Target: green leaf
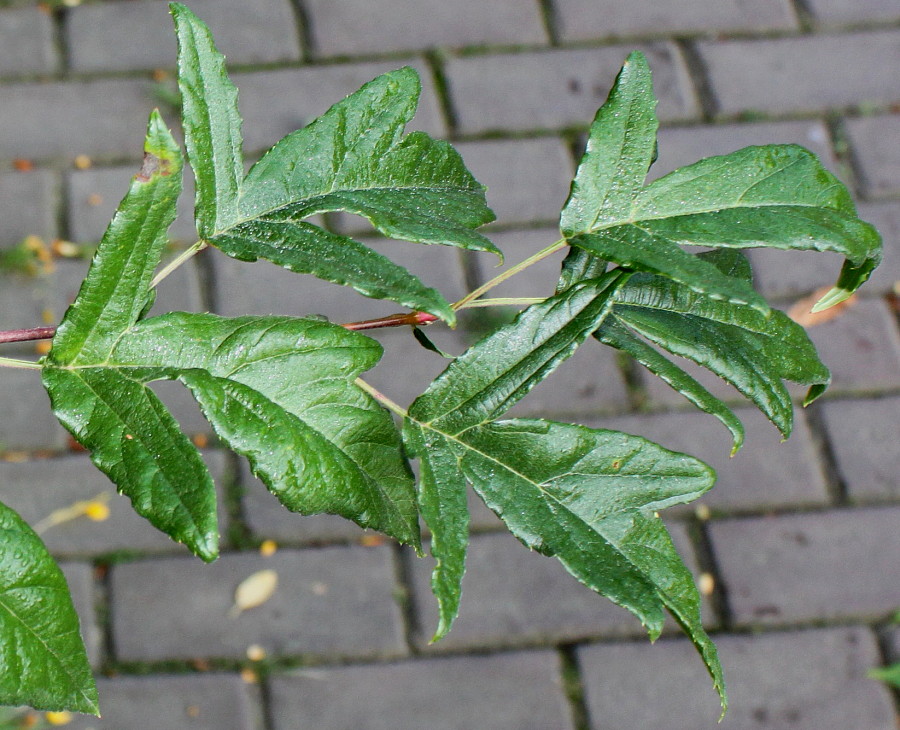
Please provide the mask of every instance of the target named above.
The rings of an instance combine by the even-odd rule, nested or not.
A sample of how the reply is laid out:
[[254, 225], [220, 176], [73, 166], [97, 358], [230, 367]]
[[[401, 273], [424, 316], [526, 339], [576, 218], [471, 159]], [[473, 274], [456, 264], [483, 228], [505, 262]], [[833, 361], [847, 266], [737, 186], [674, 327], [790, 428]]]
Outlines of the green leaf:
[[884, 682], [896, 688], [900, 688], [900, 662], [890, 666], [881, 668], [872, 668], [867, 674], [868, 677]]
[[484, 200], [484, 187], [473, 178], [452, 146], [418, 131], [403, 136], [404, 128], [415, 112], [421, 87], [416, 71], [407, 67], [377, 77], [305, 127], [283, 138], [255, 164], [247, 176], [241, 204], [242, 220], [255, 219], [282, 210], [297, 218], [317, 213], [342, 210], [364, 216], [384, 235], [414, 242], [448, 244], [472, 250], [499, 252], [489, 240], [471, 230], [495, 219]]
[[410, 407], [403, 431], [409, 449], [423, 460], [420, 502], [444, 537], [432, 585], [441, 605], [441, 631], [455, 614], [464, 557], [461, 528], [465, 518], [463, 475], [520, 540], [529, 547], [559, 558], [580, 581], [635, 613], [655, 638], [662, 629], [665, 609], [669, 609], [695, 642], [725, 703], [723, 678], [715, 649], [701, 626], [697, 589], [654, 511], [696, 498], [712, 486], [714, 473], [701, 462], [630, 435], [538, 420], [493, 421], [545, 377], [608, 317], [617, 290], [627, 282], [629, 274], [618, 271], [585, 281], [523, 311], [514, 322], [494, 332], [454, 361]]
[[455, 469], [460, 469], [481, 497], [527, 547], [558, 558], [579, 581], [634, 613], [655, 639], [663, 629], [664, 609], [668, 609], [683, 627], [699, 650], [725, 707], [724, 678], [714, 645], [703, 630], [700, 615], [700, 598], [691, 575], [678, 556], [656, 510], [695, 499], [713, 486], [714, 472], [696, 459], [672, 452], [638, 437], [563, 423], [519, 419], [472, 426], [452, 435], [413, 417], [416, 427], [433, 435], [429, 443], [446, 442], [455, 454], [459, 467], [438, 447], [444, 466], [434, 478], [456, 480]]
[[146, 384], [112, 368], [83, 366], [75, 369], [48, 367], [43, 370], [43, 382], [50, 396], [54, 413], [76, 440], [90, 452], [93, 463], [115, 483], [119, 491], [129, 497], [136, 512], [174, 539], [184, 544], [205, 561], [213, 561], [218, 555], [218, 538], [215, 491], [211, 477], [196, 448], [180, 430], [176, 421]]
[[649, 64], [642, 53], [636, 51], [631, 53], [622, 68], [606, 101], [599, 109], [592, 124], [586, 148], [561, 215], [560, 228], [567, 238], [593, 231], [611, 221], [616, 222], [628, 216], [634, 199], [641, 189], [655, 154], [656, 135], [659, 124], [655, 112], [657, 102], [654, 96]]
[[410, 408], [410, 414], [417, 419], [428, 421], [443, 432], [455, 433], [462, 424], [474, 425], [494, 419], [510, 408], [574, 352], [578, 345], [599, 326], [611, 307], [613, 293], [630, 275], [618, 270], [578, 284], [522, 311], [511, 324], [500, 328], [455, 359]]
[[63, 574], [39, 538], [14, 511], [0, 503], [0, 661], [4, 669], [0, 676], [0, 705], [27, 705], [44, 710], [68, 710], [99, 715], [97, 692], [79, 630], [79, 622]]
[[413, 479], [402, 453], [399, 435], [390, 415], [352, 382], [359, 374], [375, 365], [383, 352], [380, 344], [370, 338], [319, 319], [280, 317], [244, 317], [229, 319], [213, 315], [176, 312], [140, 321], [121, 336], [115, 349], [103, 366], [143, 381], [161, 378], [178, 378], [191, 389], [217, 434], [237, 452], [248, 457], [255, 472], [288, 509], [305, 514], [326, 512], [340, 515], [419, 547], [419, 538]]
[[274, 214], [263, 219], [241, 224], [216, 237], [214, 243], [223, 252], [239, 260], [252, 261], [263, 258], [297, 273], [313, 274], [319, 278], [341, 285], [349, 285], [366, 296], [390, 300], [412, 309], [431, 313], [452, 325], [456, 322], [455, 312], [439, 292], [424, 285], [416, 276], [379, 253], [350, 238], [327, 232], [309, 223], [279, 214]]
[[439, 624], [431, 641], [436, 642], [448, 633], [458, 613], [461, 593], [461, 582], [464, 574], [469, 530], [469, 515], [466, 497], [466, 480], [460, 469], [459, 460], [453, 451], [447, 438], [432, 430], [424, 429], [407, 417], [404, 421], [403, 438], [410, 455], [419, 459], [420, 467], [418, 502], [421, 516], [431, 533], [431, 552], [435, 560], [431, 584], [439, 606]]
[[217, 556], [216, 498], [212, 480], [197, 450], [184, 435], [163, 405], [141, 380], [106, 367], [117, 343], [142, 314], [149, 297], [151, 279], [167, 240], [166, 231], [175, 216], [175, 206], [181, 187], [181, 152], [156, 111], [152, 114], [148, 127], [143, 168], [134, 180], [102, 239], [76, 300], [68, 309], [54, 337], [42, 375], [55, 415], [79, 443], [90, 451], [92, 460], [131, 500], [136, 512], [207, 561]]
[[178, 42], [178, 80], [182, 101], [182, 116], [187, 154], [196, 179], [196, 225], [201, 238], [206, 239], [234, 224], [237, 218], [238, 201], [244, 174], [243, 165], [241, 121], [237, 105], [237, 91], [227, 75], [223, 56], [216, 48], [208, 28], [190, 9], [179, 3], [170, 3]]
[[[149, 168], [136, 179], [102, 241], [79, 296], [64, 317], [43, 372], [56, 416], [90, 452], [95, 463], [131, 498], [137, 512], [208, 561], [217, 554], [215, 490], [199, 454], [146, 384], [152, 380], [180, 378], [191, 387], [215, 428], [238, 452], [247, 455], [266, 483], [290, 509], [307, 513], [330, 511], [418, 546], [419, 538], [413, 481], [391, 416], [352, 383], [356, 375], [376, 364], [383, 350], [375, 341], [326, 322], [281, 317], [226, 319], [212, 315], [178, 313], [140, 320], [180, 187], [177, 146], [154, 115], [148, 135]], [[288, 451], [273, 455], [271, 440], [282, 439]]]
[[601, 342], [629, 355], [689, 400], [701, 410], [716, 416], [729, 429], [733, 438], [732, 455], [740, 449], [744, 440], [744, 429], [742, 423], [727, 406], [714, 396], [702, 385], [663, 355], [630, 332], [627, 328], [610, 316], [595, 333], [595, 337]]
[[366, 296], [389, 299], [418, 310], [429, 312], [453, 325], [456, 317], [446, 300], [400, 266], [351, 239], [331, 233], [302, 220], [318, 213], [344, 211], [366, 217], [378, 231], [392, 238], [428, 244], [443, 244], [501, 255], [493, 244], [473, 229], [495, 219], [484, 199], [484, 188], [472, 176], [453, 147], [417, 131], [404, 136], [404, 128], [415, 112], [421, 85], [415, 71], [407, 67], [377, 77], [305, 127], [283, 138], [254, 165], [243, 182], [238, 218], [227, 228], [218, 230], [209, 242], [233, 257], [249, 261], [264, 258], [298, 273], [310, 273], [332, 282], [350, 285]]
[[484, 188], [469, 173], [457, 152], [446, 142], [433, 140], [422, 132], [402, 134], [416, 109], [421, 86], [416, 71], [407, 67], [378, 77], [302, 129], [283, 138], [243, 176], [241, 125], [236, 91], [225, 70], [224, 57], [217, 51], [207, 26], [182, 4], [170, 3], [179, 44], [178, 78], [182, 94], [186, 148], [196, 179], [196, 220], [200, 237], [234, 258], [250, 262], [263, 258], [292, 270], [353, 287], [365, 296], [387, 299], [434, 315], [454, 326], [455, 313], [443, 297], [403, 268], [351, 238], [337, 235], [302, 220], [319, 213], [343, 211], [364, 216], [386, 236], [416, 242], [452, 245], [472, 250], [500, 253], [490, 241], [472, 229], [495, 219], [484, 199]]
[[139, 317], [148, 299], [152, 277], [167, 241], [166, 231], [176, 215], [176, 202], [181, 189], [181, 154], [158, 112], [154, 111], [150, 118], [144, 150], [144, 162], [140, 172], [132, 181], [128, 192], [107, 229], [95, 254], [89, 274], [85, 279], [74, 303], [67, 311], [55, 334], [48, 359], [52, 364], [77, 366], [82, 363], [102, 361], [110, 352], [119, 334]]
[[[742, 282], [729, 279], [701, 260], [691, 257], [679, 247], [685, 244], [735, 248], [758, 247], [839, 252], [848, 258], [836, 288], [819, 306], [847, 297], [867, 278], [880, 259], [880, 238], [874, 228], [858, 219], [848, 190], [808, 151], [792, 144], [749, 147], [727, 155], [709, 158], [671, 173], [640, 188], [653, 157], [657, 126], [650, 75], [642, 55], [630, 55], [610, 95], [592, 125], [589, 142], [560, 222], [564, 234], [572, 245], [623, 266], [669, 278], [708, 297], [751, 306], [766, 314], [766, 302]], [[564, 271], [562, 287], [572, 282], [571, 273]]]
[[[780, 311], [772, 310], [767, 317], [748, 306], [710, 299], [666, 278], [639, 274], [618, 290], [613, 315], [615, 321], [624, 325], [672, 353], [685, 357], [711, 370], [729, 382], [754, 403], [787, 436], [791, 431], [793, 416], [790, 396], [782, 383], [783, 379], [813, 386], [817, 395], [830, 381], [829, 371], [821, 362], [810, 339], [803, 329]], [[749, 266], [737, 252], [714, 251], [697, 255], [721, 271], [749, 281]], [[696, 402], [698, 392], [691, 381], [676, 382], [664, 377], [674, 387]], [[653, 371], [663, 375], [662, 364], [653, 362], [649, 354], [637, 357], [638, 346], [633, 346], [635, 356]], [[700, 407], [716, 414], [728, 424], [717, 400]], [[600, 338], [611, 336], [608, 328]]]

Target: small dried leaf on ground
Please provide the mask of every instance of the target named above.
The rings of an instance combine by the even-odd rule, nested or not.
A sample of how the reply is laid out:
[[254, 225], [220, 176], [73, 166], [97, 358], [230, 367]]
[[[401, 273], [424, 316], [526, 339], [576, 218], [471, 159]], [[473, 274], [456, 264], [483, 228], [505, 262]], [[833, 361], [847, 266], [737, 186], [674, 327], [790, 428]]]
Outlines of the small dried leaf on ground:
[[273, 596], [278, 584], [278, 573], [271, 569], [264, 569], [249, 576], [240, 583], [235, 592], [234, 604], [229, 612], [229, 617], [233, 619], [245, 611], [263, 604]]

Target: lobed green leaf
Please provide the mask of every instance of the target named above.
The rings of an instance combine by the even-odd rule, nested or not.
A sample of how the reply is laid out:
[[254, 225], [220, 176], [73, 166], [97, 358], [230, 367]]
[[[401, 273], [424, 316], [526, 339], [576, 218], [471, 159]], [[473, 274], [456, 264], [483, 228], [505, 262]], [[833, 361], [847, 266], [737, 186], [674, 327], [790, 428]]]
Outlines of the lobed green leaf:
[[[591, 128], [588, 144], [561, 218], [561, 229], [571, 244], [591, 255], [633, 269], [668, 277], [699, 293], [736, 304], [749, 304], [766, 314], [766, 302], [741, 281], [729, 280], [679, 247], [686, 244], [719, 247], [765, 247], [838, 252], [847, 258], [836, 288], [817, 305], [820, 309], [847, 297], [866, 280], [880, 259], [880, 237], [872, 226], [858, 219], [848, 190], [808, 151], [792, 144], [749, 147], [727, 155], [708, 158], [665, 175], [645, 187], [640, 187], [655, 153], [657, 123], [649, 69], [641, 54], [631, 54]], [[573, 282], [572, 265], [562, 271], [561, 289]]]
[[29, 705], [37, 709], [58, 711], [67, 710], [99, 715], [97, 692], [80, 633], [78, 620], [64, 576], [40, 539], [14, 511], [0, 503], [0, 664], [3, 668], [0, 678], [0, 705]]
[[218, 435], [237, 452], [248, 457], [256, 473], [287, 508], [304, 514], [327, 512], [340, 515], [419, 547], [419, 538], [413, 479], [401, 450], [400, 437], [390, 415], [352, 382], [358, 375], [378, 362], [383, 350], [375, 340], [322, 320], [271, 316], [231, 318], [178, 312], [143, 320], [123, 334], [105, 366], [141, 379], [178, 378], [191, 389]]

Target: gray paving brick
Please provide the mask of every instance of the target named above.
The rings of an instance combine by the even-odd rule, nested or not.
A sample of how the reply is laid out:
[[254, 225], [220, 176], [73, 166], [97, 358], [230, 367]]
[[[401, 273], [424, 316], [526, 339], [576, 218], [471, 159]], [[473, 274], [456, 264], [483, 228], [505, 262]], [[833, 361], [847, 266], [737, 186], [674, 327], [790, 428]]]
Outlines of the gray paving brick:
[[[772, 730], [844, 730], [848, 728], [894, 730], [895, 722], [889, 692], [865, 677], [867, 669], [879, 660], [873, 635], [862, 627], [851, 627], [745, 636], [722, 636], [715, 638], [725, 670], [730, 704], [721, 727], [736, 730], [768, 728]], [[582, 667], [591, 726], [597, 730], [694, 730], [717, 727], [719, 707], [704, 668], [695, 650], [687, 641], [675, 640], [648, 644], [597, 645], [578, 649], [578, 658]]]
[[867, 400], [837, 401], [824, 404], [822, 408], [831, 446], [837, 460], [838, 467], [851, 499], [858, 500], [868, 500], [900, 497], [900, 455], [896, 447], [900, 433], [900, 397]]
[[554, 0], [562, 38], [567, 41], [588, 40], [599, 37], [648, 34], [675, 34], [738, 31], [744, 32], [793, 29], [798, 25], [791, 4], [786, 0], [766, 0], [749, 4], [734, 0], [678, 0], [674, 2], [660, 3], [649, 0], [624, 4], [608, 0]]
[[102, 718], [78, 716], [65, 726], [73, 730], [223, 730], [259, 730], [263, 727], [262, 714], [258, 688], [247, 684], [237, 675], [210, 673], [209, 674], [159, 675], [108, 678], [97, 678], [97, 684]]
[[[82, 71], [168, 68], [175, 66], [176, 46], [172, 23], [165, 3], [155, 0], [141, 0], [127, 3], [111, 2], [81, 5], [68, 12], [66, 22], [72, 69]], [[297, 60], [301, 57], [295, 18], [287, 0], [256, 0], [252, 4], [235, 0], [192, 0], [190, 8], [209, 25], [218, 46], [231, 64], [249, 64]]]
[[897, 330], [897, 324], [887, 305], [882, 300], [859, 300], [838, 318], [810, 329], [809, 334], [819, 353], [821, 359], [830, 368], [833, 378], [831, 391], [866, 390], [895, 387], [900, 383], [900, 335]]
[[603, 419], [591, 424], [640, 435], [660, 443], [667, 448], [696, 456], [713, 467], [717, 474], [717, 484], [699, 500], [683, 507], [672, 508], [671, 513], [681, 510], [692, 510], [701, 504], [715, 510], [732, 510], [780, 507], [825, 505], [829, 498], [811, 434], [802, 413], [796, 413], [795, 431], [788, 442], [782, 444], [779, 432], [755, 409], [744, 408], [735, 411], [747, 429], [745, 445], [734, 457], [730, 457], [731, 439], [729, 432], [712, 416], [696, 411]]
[[11, 84], [2, 87], [3, 104], [0, 108], [0, 159], [26, 158], [39, 161], [54, 158], [72, 160], [79, 155], [140, 158], [149, 113], [158, 103], [152, 97], [151, 82], [141, 79], [108, 79], [104, 80]]
[[446, 133], [431, 74], [426, 64], [417, 58], [390, 61], [331, 65], [233, 74], [233, 80], [239, 89], [245, 149], [253, 151], [261, 151], [278, 141], [281, 137], [302, 127], [325, 112], [331, 106], [380, 74], [408, 65], [416, 69], [422, 81], [423, 91], [416, 116], [409, 126], [409, 130], [420, 130], [439, 137]]
[[[437, 625], [437, 606], [430, 587], [432, 560], [416, 560], [412, 565], [414, 607], [417, 612], [416, 643], [424, 650], [442, 651], [489, 646], [513, 645], [538, 641], [576, 640], [591, 636], [646, 635], [640, 623], [627, 611], [595, 593], [575, 580], [558, 561], [529, 551], [507, 532], [473, 536], [470, 545], [459, 616], [450, 633], [436, 645], [427, 645]], [[688, 566], [697, 574], [696, 560], [684, 525], [676, 523], [669, 526], [676, 546]], [[711, 606], [705, 605], [703, 614], [706, 621], [714, 623]], [[675, 625], [670, 622], [669, 629], [674, 631]]]
[[866, 22], [890, 22], [900, 18], [900, 8], [894, 0], [868, 0], [864, 3], [855, 3], [844, 0], [806, 0], [806, 5], [810, 10], [817, 21], [824, 24], [831, 25], [852, 24]]
[[895, 197], [900, 191], [898, 180], [900, 173], [900, 155], [895, 148], [900, 136], [900, 117], [889, 115], [878, 115], [847, 120], [846, 127], [850, 140], [854, 157], [860, 171], [860, 184], [865, 195], [869, 197]]
[[[176, 551], [182, 553], [186, 550], [134, 512], [129, 499], [115, 493], [115, 486], [92, 465], [86, 454], [21, 463], [0, 463], [0, 500], [15, 510], [32, 526], [37, 526], [55, 511], [66, 508], [80, 501], [107, 498], [110, 511], [109, 519], [95, 522], [83, 517], [54, 526], [47, 526], [41, 533], [42, 539], [54, 555], [94, 555], [119, 551]], [[204, 456], [216, 480], [221, 481], [226, 466], [222, 453], [207, 451]], [[220, 499], [219, 514], [220, 524], [224, 527], [224, 511]]]
[[765, 40], [749, 40], [699, 43], [699, 50], [705, 63], [721, 114], [732, 115], [753, 111], [778, 114], [866, 104], [888, 104], [900, 98], [900, 81], [889, 70], [900, 57], [900, 34], [896, 31], [871, 32], [807, 36]]
[[851, 509], [775, 517], [714, 521], [709, 526], [713, 549], [720, 567], [735, 620], [742, 625], [775, 624], [798, 621], [843, 619], [856, 616], [877, 617], [897, 609], [900, 574], [895, 556], [900, 546], [900, 533], [896, 528], [900, 514], [900, 507], [877, 509]]
[[[120, 202], [127, 192], [131, 180], [139, 168], [135, 165], [115, 166], [67, 172], [67, 210], [69, 238], [77, 242], [95, 242], [100, 240]], [[169, 238], [189, 244], [195, 241], [197, 237], [193, 219], [193, 206], [194, 198], [193, 177], [188, 167], [186, 171], [185, 187], [178, 202], [178, 218], [169, 230]]]
[[[558, 220], [561, 208], [566, 199], [574, 169], [573, 162], [562, 140], [554, 137], [545, 138], [463, 143], [456, 145], [466, 164], [478, 181], [487, 186], [487, 202], [496, 214], [498, 223], [505, 224]], [[554, 241], [555, 237], [547, 241], [548, 245]]]
[[[226, 554], [210, 566], [191, 558], [156, 559], [115, 566], [111, 572], [112, 626], [118, 659], [129, 661], [187, 659], [198, 656], [244, 658], [247, 647], [257, 643], [271, 655], [346, 655], [359, 657], [404, 654], [403, 629], [399, 609], [393, 599], [394, 569], [390, 547], [332, 547], [306, 550], [280, 550], [268, 559], [252, 553]], [[277, 571], [279, 586], [270, 601], [229, 618], [235, 590], [241, 581], [263, 568]], [[178, 606], [174, 615], [168, 608]]]
[[421, 0], [411, 3], [401, 0], [381, 0], [377, 3], [335, 2], [328, 0], [308, 0], [307, 6], [318, 54], [323, 56], [336, 55], [378, 53], [437, 47], [455, 47], [491, 44], [538, 44], [547, 42], [538, 3], [503, 0], [487, 3], [476, 0], [461, 0], [451, 4], [435, 0]]
[[55, 198], [56, 176], [50, 171], [33, 171], [26, 173], [14, 173], [0, 174], [0, 220], [4, 221], [0, 233], [0, 249], [15, 246], [27, 235], [38, 235], [48, 241], [57, 235], [55, 215]]
[[49, 399], [40, 382], [40, 372], [33, 370], [3, 368], [0, 392], [0, 413], [4, 414], [0, 422], [0, 449], [28, 449], [57, 448], [64, 444], [64, 431], [51, 413]]
[[102, 634], [96, 620], [94, 604], [95, 599], [93, 585], [93, 566], [87, 563], [64, 562], [59, 564], [66, 579], [75, 609], [79, 616], [81, 632], [88, 658], [92, 666], [98, 667], [101, 657]]
[[663, 127], [658, 134], [659, 157], [650, 170], [649, 179], [655, 179], [680, 167], [691, 164], [706, 157], [727, 154], [746, 146], [776, 144], [798, 144], [814, 152], [828, 169], [840, 176], [842, 171], [831, 147], [829, 132], [821, 120], [750, 123], [732, 123], [713, 125], [678, 127]]
[[[554, 129], [575, 125], [588, 126], [605, 98], [631, 47], [616, 46], [594, 49], [549, 51], [450, 58], [446, 65], [450, 94], [456, 111], [460, 132], [478, 133], [496, 130]], [[697, 118], [699, 107], [684, 62], [675, 46], [667, 42], [640, 46], [647, 55], [654, 72], [656, 93], [660, 101], [657, 112], [665, 121]]]
[[35, 7], [27, 8], [0, 9], [0, 76], [12, 76], [22, 74], [50, 73], [57, 69], [58, 59], [54, 45], [53, 24], [50, 15]]
[[561, 686], [559, 659], [553, 651], [535, 651], [494, 655], [446, 658], [367, 666], [302, 670], [287, 676], [275, 676], [272, 681], [272, 704], [276, 730], [288, 730], [302, 726], [326, 730], [361, 728], [368, 730], [389, 730], [434, 727], [443, 730], [498, 730], [512, 728], [519, 730], [572, 730], [573, 725]]
[[[402, 311], [403, 307], [391, 301], [366, 298], [352, 289], [321, 280], [309, 275], [299, 275], [265, 261], [250, 263], [236, 261], [218, 252], [213, 252], [212, 260], [216, 273], [216, 286], [220, 313], [229, 316], [248, 314], [283, 314], [295, 316], [310, 314], [324, 314], [335, 322], [364, 320]], [[432, 246], [387, 240], [365, 239], [365, 243], [417, 275], [425, 284], [437, 288], [452, 301], [455, 293], [462, 291], [462, 269], [458, 250], [450, 247]]]

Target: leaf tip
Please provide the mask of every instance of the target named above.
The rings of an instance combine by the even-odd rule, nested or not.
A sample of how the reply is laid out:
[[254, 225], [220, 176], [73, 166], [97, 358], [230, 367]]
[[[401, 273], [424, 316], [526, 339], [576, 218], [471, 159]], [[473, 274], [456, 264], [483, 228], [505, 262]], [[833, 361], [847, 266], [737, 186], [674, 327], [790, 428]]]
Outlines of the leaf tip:
[[817, 313], [823, 311], [843, 302], [850, 298], [854, 292], [842, 287], [834, 287], [825, 294], [811, 309], [811, 313]]

